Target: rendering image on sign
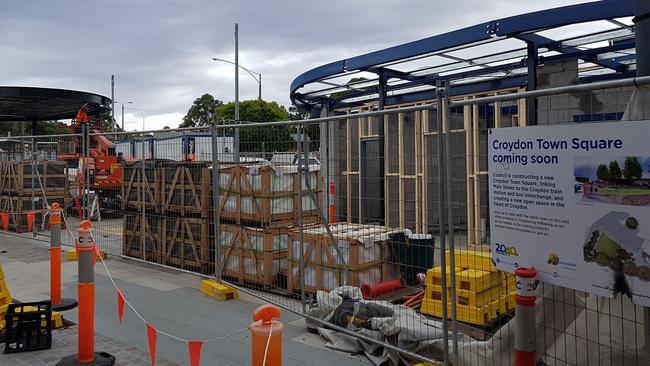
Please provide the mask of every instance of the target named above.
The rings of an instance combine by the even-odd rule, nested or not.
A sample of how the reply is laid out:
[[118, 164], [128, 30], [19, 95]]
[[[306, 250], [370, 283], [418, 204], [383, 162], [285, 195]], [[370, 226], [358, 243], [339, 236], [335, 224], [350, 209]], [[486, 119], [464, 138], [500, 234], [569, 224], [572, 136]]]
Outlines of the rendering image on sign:
[[644, 141], [650, 132], [650, 121], [593, 124], [589, 126], [569, 125], [494, 129], [490, 131], [488, 156], [490, 187], [490, 237], [493, 259], [498, 268], [512, 272], [518, 267], [534, 267], [543, 281], [609, 297], [626, 296], [636, 303], [650, 306], [650, 146]]

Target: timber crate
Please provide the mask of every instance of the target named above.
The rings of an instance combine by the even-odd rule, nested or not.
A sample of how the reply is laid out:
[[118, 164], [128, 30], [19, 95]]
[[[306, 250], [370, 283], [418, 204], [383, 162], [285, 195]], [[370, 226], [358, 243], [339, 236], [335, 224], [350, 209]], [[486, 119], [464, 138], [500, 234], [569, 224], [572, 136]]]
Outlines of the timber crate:
[[160, 213], [161, 192], [160, 194], [161, 179], [159, 166], [162, 162], [158, 160], [144, 160], [145, 174], [142, 174], [142, 161], [127, 163], [123, 163], [123, 177], [121, 197], [122, 197], [122, 211], [134, 211], [141, 210], [143, 203], [146, 210], [150, 210], [155, 213]]
[[284, 287], [280, 278], [280, 273], [285, 273], [287, 269], [287, 250], [291, 241], [288, 228], [281, 227], [264, 229], [222, 224], [220, 228], [220, 239], [223, 275], [233, 278], [241, 284], [246, 282], [268, 286]]
[[[329, 225], [332, 237], [328, 233], [327, 228], [321, 224], [308, 225], [303, 227], [304, 245], [303, 255], [309, 263], [313, 263], [324, 267], [343, 268], [345, 263], [350, 271], [373, 265], [380, 264], [389, 258], [390, 253], [388, 243], [391, 235], [402, 233], [403, 229], [396, 229], [383, 226], [348, 223], [341, 222]], [[289, 258], [293, 261], [298, 261], [300, 257], [300, 227], [295, 227], [290, 230], [293, 245], [289, 246]], [[340, 251], [342, 260], [339, 255]]]
[[67, 162], [63, 161], [36, 161], [32, 167], [32, 160], [23, 160], [21, 161], [4, 161], [0, 162], [0, 189], [2, 194], [16, 196], [44, 196], [65, 196], [68, 192], [68, 185]]
[[[0, 212], [8, 213], [9, 223], [9, 230], [19, 233], [29, 232], [27, 213], [34, 211], [34, 219], [33, 224], [37, 231], [48, 230], [48, 223], [43, 221], [48, 219], [45, 215], [48, 209], [45, 200], [41, 197], [22, 197], [0, 196]], [[48, 197], [50, 204], [57, 201], [63, 210], [66, 206], [66, 197]], [[62, 220], [61, 227], [65, 229], [65, 224]], [[2, 228], [1, 224], [0, 229]]]
[[211, 187], [212, 181], [210, 164], [203, 162], [165, 162], [160, 164], [161, 188], [160, 198], [161, 198], [162, 213], [173, 212], [188, 215], [193, 215], [208, 219], [212, 217], [212, 202]]
[[305, 264], [305, 279], [306, 287], [309, 292], [314, 292], [318, 290], [330, 290], [343, 284], [347, 265], [347, 285], [360, 286], [364, 284], [371, 284], [388, 279], [394, 279], [384, 265], [390, 258], [390, 250], [389, 241], [392, 235], [402, 233], [404, 230], [380, 226], [349, 223], [336, 223], [329, 226], [332, 233], [333, 239], [328, 233], [324, 225], [311, 225], [303, 228], [304, 247], [301, 254], [300, 228], [294, 228], [290, 230], [292, 242], [288, 249], [288, 254], [290, 265], [287, 275], [288, 289], [299, 289], [300, 276], [299, 271], [300, 258], [304, 258]]
[[162, 229], [162, 243], [161, 262], [162, 264], [206, 274], [210, 274], [214, 273], [214, 260], [213, 229], [212, 223], [200, 218], [176, 217], [165, 217], [161, 219], [163, 224]]
[[[222, 220], [240, 225], [264, 227], [295, 225], [298, 221], [300, 200], [299, 191], [300, 181], [296, 166], [275, 167], [267, 165], [234, 165], [220, 169], [219, 187], [220, 201], [219, 213]], [[319, 206], [322, 198], [320, 173], [319, 169], [307, 172], [303, 184], [302, 210], [304, 223], [312, 223], [319, 221]]]
[[[304, 270], [305, 288], [306, 292], [311, 293], [315, 293], [320, 290], [323, 291], [330, 291], [337, 287], [341, 286], [345, 283], [351, 286], [360, 287], [365, 284], [371, 285], [389, 279], [384, 275], [381, 264], [377, 264], [369, 265], [359, 269], [346, 271], [342, 268], [334, 268], [317, 265], [312, 262], [305, 264]], [[287, 272], [287, 289], [291, 291], [300, 291], [300, 261], [288, 260], [289, 268]], [[347, 272], [347, 281], [344, 280]]]
[[[124, 212], [123, 219], [123, 254], [132, 257], [156, 263], [162, 263], [162, 218], [154, 215], [146, 215], [144, 218], [141, 213], [131, 212]], [[143, 231], [145, 240], [144, 253], [142, 243]]]

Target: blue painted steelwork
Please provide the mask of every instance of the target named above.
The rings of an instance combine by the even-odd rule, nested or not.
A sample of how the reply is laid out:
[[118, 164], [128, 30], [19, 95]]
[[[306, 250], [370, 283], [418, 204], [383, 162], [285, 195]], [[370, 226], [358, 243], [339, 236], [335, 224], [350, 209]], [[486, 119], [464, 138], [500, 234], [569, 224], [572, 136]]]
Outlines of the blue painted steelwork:
[[[621, 75], [626, 74], [633, 58], [620, 55], [607, 59], [598, 58], [602, 54], [634, 48], [633, 32], [622, 37], [613, 33], [610, 38], [601, 39], [611, 41], [608, 46], [595, 49], [583, 49], [554, 40], [534, 33], [573, 24], [633, 16], [633, 0], [604, 0], [529, 13], [491, 21], [454, 31], [323, 65], [299, 75], [290, 85], [290, 96], [293, 103], [300, 108], [313, 114], [319, 113], [322, 104], [335, 108], [357, 106], [359, 102], [353, 98], [363, 98], [362, 102], [376, 100], [380, 89], [386, 94], [385, 105], [428, 99], [435, 94], [433, 90], [436, 80], [445, 79], [452, 80], [451, 95], [465, 94], [469, 90], [477, 92], [526, 85], [526, 77], [504, 75], [488, 75], [525, 67], [524, 56], [510, 57], [506, 54], [517, 50], [510, 50], [503, 53], [504, 60], [521, 59], [518, 61], [492, 65], [457, 58], [454, 62], [425, 70], [399, 71], [388, 67], [405, 62], [437, 55], [454, 60], [455, 56], [444, 54], [456, 50], [510, 38], [535, 42], [540, 49], [540, 62], [577, 57]], [[342, 85], [332, 89], [330, 79], [359, 72], [368, 72], [385, 75], [385, 80], [403, 80], [400, 84], [379, 84], [379, 80], [359, 83], [360, 87]], [[307, 92], [298, 92], [304, 86], [324, 81], [329, 87]], [[469, 78], [489, 76], [494, 80], [475, 82]], [[345, 95], [330, 99], [329, 94], [346, 90]], [[430, 86], [431, 90], [407, 91], [418, 86]], [[436, 69], [446, 69], [452, 70], [441, 75], [435, 73]], [[560, 52], [556, 55], [543, 56], [548, 51]], [[584, 36], [598, 36], [602, 31]], [[518, 75], [525, 75], [525, 70]], [[398, 95], [402, 90], [404, 94]]]

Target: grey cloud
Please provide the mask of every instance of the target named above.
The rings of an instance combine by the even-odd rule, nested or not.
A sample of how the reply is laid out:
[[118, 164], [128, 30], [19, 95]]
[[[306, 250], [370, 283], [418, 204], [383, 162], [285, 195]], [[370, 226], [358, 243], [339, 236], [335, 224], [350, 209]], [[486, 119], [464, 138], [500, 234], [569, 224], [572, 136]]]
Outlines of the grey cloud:
[[[288, 87], [293, 78], [304, 71], [324, 63], [466, 26], [491, 19], [539, 9], [581, 2], [573, 0], [555, 0], [539, 3], [516, 0], [501, 0], [488, 2], [483, 0], [401, 1], [335, 0], [325, 2], [305, 1], [212, 1], [204, 0], [170, 1], [139, 0], [93, 1], [19, 1], [1, 0], [0, 29], [3, 39], [0, 43], [0, 84], [34, 85], [85, 90], [110, 95], [109, 74], [117, 74], [116, 99], [135, 101], [133, 115], [146, 116], [168, 112], [184, 113], [195, 98], [206, 91], [225, 101], [233, 100], [233, 75], [210, 72], [230, 65], [218, 65], [209, 59], [214, 56], [233, 58], [233, 23], [240, 22], [240, 48], [242, 64], [263, 74], [264, 97], [288, 106]], [[257, 85], [246, 73], [240, 73], [241, 99], [257, 97]]]

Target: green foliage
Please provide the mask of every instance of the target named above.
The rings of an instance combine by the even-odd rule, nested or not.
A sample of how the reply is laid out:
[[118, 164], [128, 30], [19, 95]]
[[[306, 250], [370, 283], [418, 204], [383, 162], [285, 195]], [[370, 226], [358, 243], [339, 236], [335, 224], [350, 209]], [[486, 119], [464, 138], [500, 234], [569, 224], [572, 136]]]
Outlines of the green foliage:
[[[311, 124], [306, 126], [305, 131], [311, 142], [310, 147], [311, 151], [314, 151], [318, 149], [320, 144], [320, 124]], [[288, 111], [290, 120], [305, 120], [311, 118], [310, 114], [302, 111], [295, 106], [290, 106]]]
[[608, 177], [608, 169], [607, 165], [603, 164], [600, 164], [597, 168], [597, 172], [596, 172], [598, 179], [602, 180], [606, 180]]
[[[0, 136], [6, 136], [10, 134], [13, 136], [27, 136], [32, 135], [32, 125], [31, 121], [19, 121], [15, 122], [0, 122]], [[34, 135], [40, 135], [63, 134], [72, 133], [71, 129], [61, 122], [55, 121], [39, 121]]]
[[615, 160], [614, 160], [609, 163], [608, 172], [608, 177], [610, 180], [614, 180], [614, 181], [622, 179], [622, 172], [620, 167], [617, 161]]
[[627, 180], [641, 179], [643, 172], [641, 165], [636, 157], [629, 156], [625, 159], [623, 171], [623, 177]]
[[183, 122], [178, 126], [181, 128], [185, 127], [208, 126], [211, 124], [211, 116], [217, 108], [223, 105], [222, 101], [214, 99], [215, 98], [211, 95], [207, 93], [194, 100], [192, 105], [183, 119]]
[[[272, 126], [274, 127], [250, 128], [242, 128], [240, 131], [240, 148], [242, 152], [261, 152], [290, 151], [294, 149], [295, 144], [292, 136], [296, 129], [291, 126]], [[269, 102], [257, 100], [240, 101], [240, 122], [268, 122], [289, 120], [289, 115], [285, 108], [279, 105], [275, 102]], [[221, 105], [215, 109], [216, 115], [218, 121], [227, 121], [227, 123], [233, 123], [234, 119], [235, 106], [234, 102]]]

